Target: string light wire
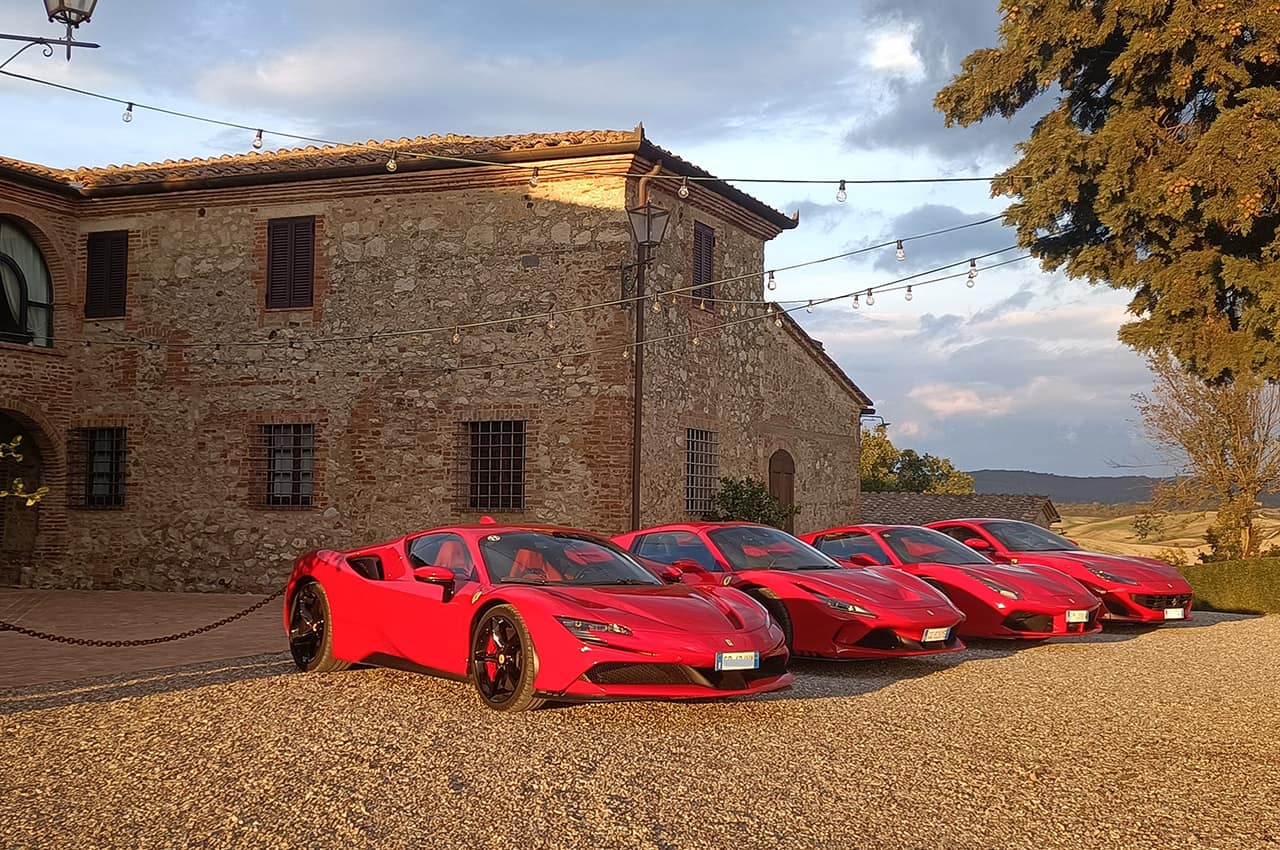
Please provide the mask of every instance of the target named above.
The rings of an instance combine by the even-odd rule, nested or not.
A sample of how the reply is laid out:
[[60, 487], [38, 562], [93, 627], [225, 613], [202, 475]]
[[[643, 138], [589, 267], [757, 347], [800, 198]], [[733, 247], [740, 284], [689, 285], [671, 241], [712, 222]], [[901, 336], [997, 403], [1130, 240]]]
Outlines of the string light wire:
[[[837, 185], [940, 184], [1029, 179], [1029, 175], [1011, 175], [956, 177], [827, 179], [742, 177], [736, 178], [658, 174], [652, 178], [663, 181], [677, 181], [687, 186], [688, 182], [761, 183], [788, 185]], [[253, 133], [255, 139], [265, 128], [143, 103], [41, 78], [0, 69], [0, 75], [104, 101], [127, 106], [130, 119], [134, 110], [144, 110], [177, 118]], [[549, 171], [582, 176], [618, 177], [618, 173], [554, 165], [535, 166], [405, 150], [392, 145], [380, 144], [365, 147], [372, 153], [397, 153], [405, 159], [423, 159], [457, 164], [493, 167], [524, 171]], [[341, 147], [351, 144], [303, 134], [266, 129], [268, 135], [305, 143]]]
[[[564, 361], [623, 352], [626, 360], [638, 345], [650, 345], [701, 336], [762, 320], [771, 320], [781, 326], [781, 313], [789, 314], [806, 309], [807, 301], [786, 308], [772, 302], [759, 314], [730, 319], [716, 324], [647, 338], [639, 343], [632, 341], [601, 347], [559, 351], [509, 361], [478, 363], [463, 363], [460, 354], [458, 364], [445, 366], [372, 369], [324, 369], [280, 364], [277, 374], [295, 375], [299, 373], [334, 376], [448, 374], [458, 372], [508, 368], [556, 361], [565, 366]], [[966, 271], [921, 281], [917, 278], [968, 264], [966, 259], [902, 278], [850, 292], [811, 300], [815, 307], [843, 300], [864, 291], [885, 292], [899, 291], [909, 285], [917, 288], [966, 276]], [[223, 366], [252, 368], [258, 374], [271, 365], [253, 362], [194, 364], [202, 366]], [[1032, 255], [1025, 255], [987, 266], [993, 268], [1029, 259]], [[1017, 246], [977, 256], [979, 259], [1014, 250]], [[158, 345], [152, 342], [147, 350], [155, 350]]]
[[[653, 298], [656, 305], [659, 296], [686, 296], [694, 290], [758, 278], [760, 274], [753, 272], [649, 294], [643, 294], [553, 310], [540, 309], [505, 317], [467, 322], [450, 322], [432, 326], [329, 337], [314, 337], [309, 341], [329, 343], [371, 342], [377, 339], [389, 339], [454, 331], [463, 331], [527, 321], [546, 321], [548, 317], [566, 316], [585, 311], [628, 305]], [[776, 267], [764, 273], [790, 271], [827, 263], [871, 252], [894, 244], [898, 241], [908, 241], [929, 238], [997, 221], [1003, 216], [997, 215], [980, 220], [908, 237], [901, 240], [891, 240], [812, 260]], [[286, 344], [283, 340], [268, 338], [259, 340], [228, 340], [157, 343], [164, 347], [172, 349], [208, 348], [217, 346], [236, 347], [272, 347]], [[737, 303], [765, 303], [758, 301], [742, 300]], [[134, 343], [116, 342], [121, 345]]]

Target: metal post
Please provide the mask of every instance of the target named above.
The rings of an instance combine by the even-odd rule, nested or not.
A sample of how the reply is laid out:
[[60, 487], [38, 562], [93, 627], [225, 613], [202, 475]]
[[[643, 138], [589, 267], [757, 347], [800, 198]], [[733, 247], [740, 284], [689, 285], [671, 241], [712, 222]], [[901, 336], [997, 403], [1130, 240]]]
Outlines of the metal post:
[[641, 502], [641, 455], [642, 433], [645, 319], [647, 310], [643, 297], [645, 290], [645, 275], [649, 249], [647, 245], [639, 245], [635, 297], [633, 304], [635, 326], [632, 437], [632, 448], [631, 469], [632, 473], [631, 512], [631, 530], [638, 530], [641, 526], [640, 508]]

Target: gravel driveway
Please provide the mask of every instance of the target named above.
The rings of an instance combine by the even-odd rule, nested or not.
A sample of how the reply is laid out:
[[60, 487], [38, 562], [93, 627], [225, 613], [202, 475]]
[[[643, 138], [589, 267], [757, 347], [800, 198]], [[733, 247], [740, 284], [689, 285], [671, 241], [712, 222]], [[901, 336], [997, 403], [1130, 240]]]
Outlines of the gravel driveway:
[[799, 664], [793, 690], [754, 700], [695, 704], [640, 703], [575, 706], [506, 717], [483, 709], [469, 687], [385, 669], [296, 676], [280, 654], [89, 683], [0, 693], [0, 848], [544, 848], [1096, 848], [1280, 848], [1280, 690], [1280, 619], [1198, 614], [1196, 622], [1152, 631], [1118, 631], [1075, 642], [1025, 646], [985, 643], [960, 655], [886, 663]]

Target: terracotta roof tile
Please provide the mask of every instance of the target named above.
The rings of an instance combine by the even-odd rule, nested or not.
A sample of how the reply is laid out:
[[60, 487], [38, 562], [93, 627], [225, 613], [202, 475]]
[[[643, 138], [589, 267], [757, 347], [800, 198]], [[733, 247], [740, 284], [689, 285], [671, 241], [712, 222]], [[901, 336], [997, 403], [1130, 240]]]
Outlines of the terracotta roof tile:
[[861, 521], [865, 523], [918, 525], [951, 519], [968, 518], [1003, 518], [1043, 524], [1043, 518], [1047, 518], [1050, 524], [1061, 519], [1049, 496], [1022, 494], [978, 494], [956, 495], [900, 492], [864, 492], [861, 496]]
[[639, 131], [585, 130], [571, 132], [483, 137], [456, 135], [434, 135], [336, 145], [309, 146], [222, 156], [100, 167], [82, 167], [66, 173], [89, 188], [130, 185], [171, 181], [288, 173], [317, 169], [382, 165], [391, 151], [411, 159], [415, 154], [466, 159], [487, 158], [496, 154], [557, 149], [600, 144], [640, 142]]

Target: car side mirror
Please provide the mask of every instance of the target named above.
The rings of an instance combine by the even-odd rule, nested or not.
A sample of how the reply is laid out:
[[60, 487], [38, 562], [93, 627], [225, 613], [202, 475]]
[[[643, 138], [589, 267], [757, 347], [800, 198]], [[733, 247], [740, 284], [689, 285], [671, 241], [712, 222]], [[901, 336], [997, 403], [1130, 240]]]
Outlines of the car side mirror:
[[414, 580], [421, 582], [441, 586], [443, 590], [442, 602], [447, 602], [452, 598], [455, 586], [455, 577], [453, 571], [448, 568], [437, 566], [426, 566], [413, 569]]
[[681, 568], [674, 565], [666, 565], [660, 572], [659, 576], [662, 581], [673, 584], [680, 582], [684, 572]]
[[681, 572], [707, 572], [707, 569], [691, 558], [678, 558], [671, 562], [671, 565]]
[[879, 563], [871, 556], [864, 553], [856, 553], [842, 560], [854, 567], [864, 567], [879, 566]]
[[964, 545], [975, 550], [991, 550], [992, 548], [991, 544], [985, 539], [977, 537], [974, 537], [964, 540]]

